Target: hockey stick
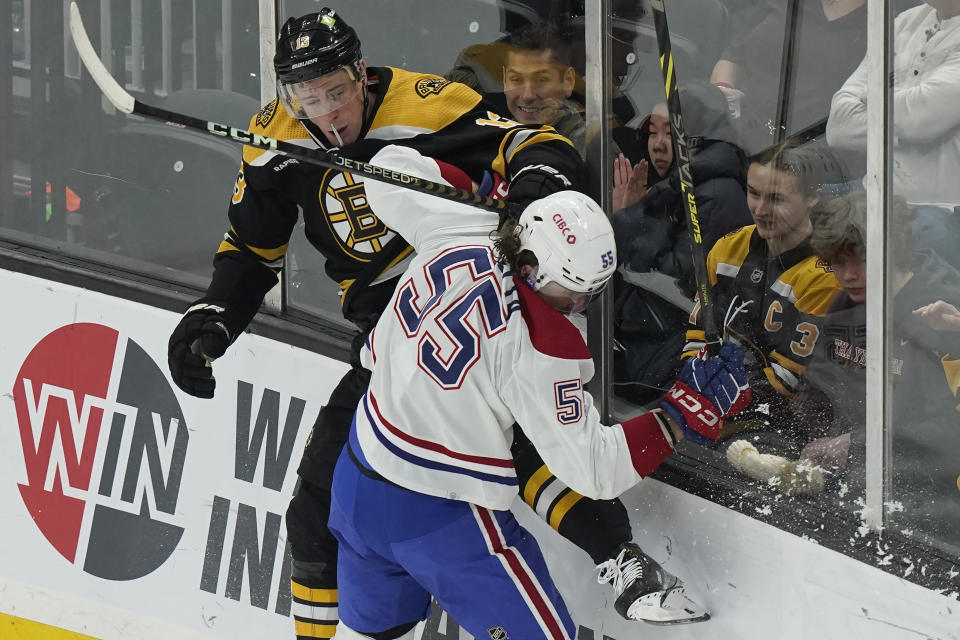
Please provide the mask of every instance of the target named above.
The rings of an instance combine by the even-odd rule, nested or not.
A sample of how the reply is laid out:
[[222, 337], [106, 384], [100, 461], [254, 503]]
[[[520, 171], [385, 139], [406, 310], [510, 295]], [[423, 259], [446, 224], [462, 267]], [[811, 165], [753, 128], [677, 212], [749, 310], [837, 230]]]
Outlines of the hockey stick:
[[822, 491], [825, 483], [824, 469], [805, 459], [793, 460], [776, 455], [760, 453], [753, 444], [745, 440], [737, 440], [729, 445], [726, 451], [726, 459], [737, 470], [754, 479], [771, 485], [779, 491], [788, 495], [812, 495]]
[[135, 99], [110, 74], [93, 47], [86, 32], [76, 2], [70, 2], [70, 29], [74, 43], [85, 67], [103, 94], [119, 111], [160, 121], [172, 127], [194, 131], [241, 144], [278, 152], [298, 160], [326, 168], [354, 174], [454, 201], [465, 203], [502, 215], [508, 215], [518, 219], [521, 212], [515, 204], [483, 196], [475, 193], [363, 162], [342, 157], [335, 153], [303, 147], [248, 131], [145, 104]]
[[714, 350], [721, 340], [714, 311], [711, 287], [708, 278], [704, 249], [693, 186], [692, 171], [690, 162], [691, 154], [686, 140], [678, 91], [678, 84], [673, 58], [664, 0], [651, 0], [654, 16], [654, 20], [669, 115], [672, 128], [672, 138], [682, 194], [687, 215], [687, 227], [692, 249], [692, 259], [697, 289], [699, 297], [701, 325], [704, 329], [708, 351]]

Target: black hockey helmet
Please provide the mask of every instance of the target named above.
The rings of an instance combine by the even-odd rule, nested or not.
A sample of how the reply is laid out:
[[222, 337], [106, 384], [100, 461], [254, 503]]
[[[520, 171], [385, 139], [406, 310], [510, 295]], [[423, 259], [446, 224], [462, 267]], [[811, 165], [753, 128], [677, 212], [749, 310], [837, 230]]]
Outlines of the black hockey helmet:
[[346, 67], [352, 72], [355, 79], [361, 79], [360, 61], [362, 57], [359, 39], [356, 32], [334, 10], [324, 7], [321, 11], [296, 18], [291, 18], [282, 26], [278, 37], [274, 65], [278, 84], [284, 85], [304, 82]]

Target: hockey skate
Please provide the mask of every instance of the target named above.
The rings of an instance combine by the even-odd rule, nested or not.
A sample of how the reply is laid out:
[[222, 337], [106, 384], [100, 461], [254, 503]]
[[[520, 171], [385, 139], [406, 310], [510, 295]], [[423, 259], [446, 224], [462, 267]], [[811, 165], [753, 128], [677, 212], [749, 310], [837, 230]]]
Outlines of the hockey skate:
[[616, 556], [598, 565], [598, 584], [611, 583], [616, 595], [614, 606], [617, 612], [626, 619], [643, 621], [652, 624], [662, 625], [700, 622], [709, 619], [709, 613], [686, 596], [683, 582], [665, 570], [634, 543], [624, 543], [618, 548]]

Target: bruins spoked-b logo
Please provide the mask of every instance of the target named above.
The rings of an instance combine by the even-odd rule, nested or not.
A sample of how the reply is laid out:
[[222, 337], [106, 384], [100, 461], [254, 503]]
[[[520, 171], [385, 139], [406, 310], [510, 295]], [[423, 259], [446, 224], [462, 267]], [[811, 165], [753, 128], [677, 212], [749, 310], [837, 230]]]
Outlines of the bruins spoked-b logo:
[[131, 580], [145, 576], [161, 566], [174, 551], [184, 531], [176, 511], [189, 436], [183, 415], [174, 393], [158, 365], [140, 345], [104, 324], [74, 323], [52, 331], [33, 347], [17, 374], [13, 394], [24, 462], [23, 482], [18, 484], [20, 495], [36, 526], [54, 549], [69, 562], [98, 577], [113, 580]]
[[333, 236], [340, 245], [343, 252], [355, 260], [365, 262], [371, 261], [396, 234], [385, 226], [375, 215], [369, 204], [362, 179], [351, 174], [329, 170], [325, 174], [321, 184], [319, 196], [326, 220]]
[[441, 77], [433, 77], [431, 78], [422, 78], [415, 83], [415, 88], [416, 92], [421, 98], [425, 98], [432, 94], [438, 94], [447, 86], [452, 82]]

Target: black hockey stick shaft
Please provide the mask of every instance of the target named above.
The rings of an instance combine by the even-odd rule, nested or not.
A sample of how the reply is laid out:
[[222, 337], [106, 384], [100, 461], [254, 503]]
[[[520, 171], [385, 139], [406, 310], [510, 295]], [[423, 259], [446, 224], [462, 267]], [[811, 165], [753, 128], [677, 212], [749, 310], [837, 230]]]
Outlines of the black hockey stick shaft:
[[691, 243], [693, 266], [700, 306], [699, 319], [705, 333], [708, 349], [713, 349], [721, 340], [714, 311], [711, 285], [709, 280], [698, 211], [695, 198], [691, 163], [691, 151], [688, 146], [683, 123], [676, 71], [673, 58], [664, 0], [651, 0], [668, 110], [671, 124], [674, 155], [680, 182], [682, 199], [686, 210], [688, 235]]
[[449, 200], [468, 204], [500, 214], [519, 218], [521, 212], [515, 204], [483, 196], [479, 194], [353, 159], [319, 149], [310, 149], [248, 131], [142, 103], [134, 98], [113, 78], [91, 45], [76, 4], [72, 2], [70, 8], [70, 29], [76, 47], [85, 67], [104, 95], [120, 111], [160, 121], [170, 126], [233, 141], [240, 144], [277, 152], [297, 160], [422, 192]]

